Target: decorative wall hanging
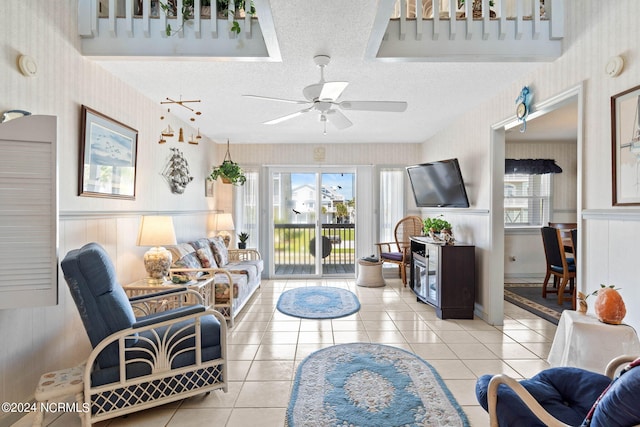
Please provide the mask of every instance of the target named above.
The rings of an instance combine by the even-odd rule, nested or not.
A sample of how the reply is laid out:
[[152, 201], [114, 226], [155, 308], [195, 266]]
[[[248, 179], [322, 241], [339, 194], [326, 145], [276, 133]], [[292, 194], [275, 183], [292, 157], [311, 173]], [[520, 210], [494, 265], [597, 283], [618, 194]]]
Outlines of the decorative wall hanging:
[[610, 97], [611, 98], [612, 164], [612, 201], [614, 206], [627, 205], [640, 205], [640, 85]]
[[[174, 100], [168, 97], [167, 96], [166, 101], [162, 101], [159, 103], [164, 104], [176, 104], [187, 109], [195, 114], [195, 115], [200, 116], [202, 113], [184, 104], [193, 103], [199, 103], [202, 101], [200, 100], [182, 100], [180, 96], [180, 100]], [[195, 117], [191, 117], [189, 121], [195, 121]]]
[[209, 177], [208, 177], [204, 179], [205, 185], [205, 197], [214, 197], [215, 195], [215, 182]]
[[135, 187], [138, 131], [82, 105], [82, 125], [80, 145], [79, 186], [79, 195], [84, 196], [135, 199]]
[[170, 185], [172, 193], [177, 194], [183, 194], [187, 186], [193, 179], [189, 172], [188, 163], [183, 154], [178, 148], [171, 148], [172, 154], [162, 174]]
[[530, 106], [532, 99], [533, 95], [527, 86], [524, 86], [522, 89], [520, 94], [516, 100], [516, 116], [523, 124], [520, 129], [520, 132], [524, 133], [526, 130], [526, 119], [529, 114], [530, 110]]

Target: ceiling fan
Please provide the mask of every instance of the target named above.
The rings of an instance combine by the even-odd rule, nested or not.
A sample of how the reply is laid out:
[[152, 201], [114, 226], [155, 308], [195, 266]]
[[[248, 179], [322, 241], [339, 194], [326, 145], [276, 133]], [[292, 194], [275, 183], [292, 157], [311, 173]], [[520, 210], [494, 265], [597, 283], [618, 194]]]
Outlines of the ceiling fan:
[[406, 110], [407, 102], [389, 101], [337, 101], [350, 82], [324, 81], [324, 67], [328, 65], [331, 58], [326, 55], [319, 55], [314, 57], [314, 62], [320, 67], [321, 77], [318, 83], [307, 86], [303, 89], [304, 100], [295, 100], [254, 95], [242, 95], [246, 97], [309, 106], [293, 113], [264, 122], [269, 125], [276, 124], [302, 115], [311, 112], [319, 113], [319, 119], [324, 125], [324, 131], [326, 135], [326, 122], [330, 123], [338, 129], [344, 129], [349, 127], [353, 124], [340, 110], [350, 110], [384, 112], [402, 112]]

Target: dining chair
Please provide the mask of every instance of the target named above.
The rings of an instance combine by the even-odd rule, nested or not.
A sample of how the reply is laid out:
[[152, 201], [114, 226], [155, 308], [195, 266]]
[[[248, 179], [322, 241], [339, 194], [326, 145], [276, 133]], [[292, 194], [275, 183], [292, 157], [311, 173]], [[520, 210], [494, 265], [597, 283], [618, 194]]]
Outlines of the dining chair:
[[402, 280], [404, 286], [406, 286], [406, 267], [411, 263], [410, 241], [410, 237], [422, 235], [423, 227], [423, 223], [422, 218], [415, 216], [407, 216], [399, 221], [396, 225], [394, 232], [395, 242], [376, 243], [378, 250], [378, 255], [381, 262], [392, 263], [399, 265], [399, 274]]
[[577, 223], [568, 223], [552, 222], [548, 222], [549, 227], [555, 228], [560, 230], [564, 243], [565, 251], [570, 252], [572, 247], [568, 243], [571, 237], [571, 230], [577, 229]]
[[[556, 293], [558, 296], [558, 304], [563, 305], [565, 291], [568, 283], [572, 302], [572, 307], [574, 310], [576, 306], [575, 293], [575, 286], [576, 268], [575, 259], [569, 262], [565, 252], [562, 234], [560, 229], [552, 227], [542, 227], [541, 231], [546, 261], [546, 272], [543, 284], [542, 295], [544, 299], [548, 293]], [[549, 289], [548, 284], [550, 277], [553, 276], [553, 287]]]

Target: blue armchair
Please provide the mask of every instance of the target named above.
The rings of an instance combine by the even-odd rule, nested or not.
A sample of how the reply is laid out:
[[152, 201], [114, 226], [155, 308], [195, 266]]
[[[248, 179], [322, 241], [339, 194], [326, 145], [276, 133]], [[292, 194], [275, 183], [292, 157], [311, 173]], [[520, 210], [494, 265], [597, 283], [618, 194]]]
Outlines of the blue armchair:
[[[607, 427], [630, 427], [640, 424], [640, 407], [638, 401], [640, 394], [640, 367], [634, 366], [640, 363], [635, 356], [621, 356], [610, 362], [604, 375], [573, 367], [557, 367], [544, 370], [530, 379], [517, 381], [506, 375], [485, 375], [480, 377], [476, 384], [476, 396], [482, 407], [489, 412], [491, 427], [525, 426], [530, 427], [563, 427], [574, 426]], [[620, 376], [612, 381], [620, 365], [634, 361], [622, 370]]]
[[202, 300], [197, 292], [179, 289], [128, 299], [123, 289], [117, 281], [114, 267], [106, 251], [97, 243], [90, 243], [80, 248], [69, 252], [61, 263], [63, 273], [93, 348], [87, 360], [84, 378], [84, 401], [92, 409], [84, 415], [86, 425], [217, 389], [227, 391], [226, 322], [221, 314], [200, 304], [187, 306], [184, 301]]

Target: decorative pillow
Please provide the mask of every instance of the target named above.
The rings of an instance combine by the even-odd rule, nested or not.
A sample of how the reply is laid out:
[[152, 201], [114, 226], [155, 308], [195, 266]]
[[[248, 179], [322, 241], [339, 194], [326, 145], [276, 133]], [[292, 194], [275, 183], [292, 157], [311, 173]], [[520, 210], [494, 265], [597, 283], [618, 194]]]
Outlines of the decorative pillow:
[[[167, 248], [172, 254], [173, 263], [172, 264], [172, 268], [193, 268], [198, 269], [202, 267], [200, 261], [196, 255], [194, 247], [187, 243], [180, 243], [182, 244], [168, 246]], [[173, 275], [190, 280], [194, 280], [203, 275], [203, 272], [180, 272]]]
[[601, 399], [596, 405], [590, 425], [594, 427], [613, 427], [637, 425], [640, 421], [640, 405], [638, 405], [638, 397], [640, 394], [640, 365], [623, 373], [610, 387], [604, 394]]
[[199, 260], [202, 267], [205, 268], [218, 268], [215, 258], [208, 240], [204, 238], [189, 243], [195, 248], [195, 253]]
[[225, 266], [229, 261], [229, 257], [227, 248], [222, 238], [223, 237], [214, 237], [208, 239], [216, 261], [219, 267]]

